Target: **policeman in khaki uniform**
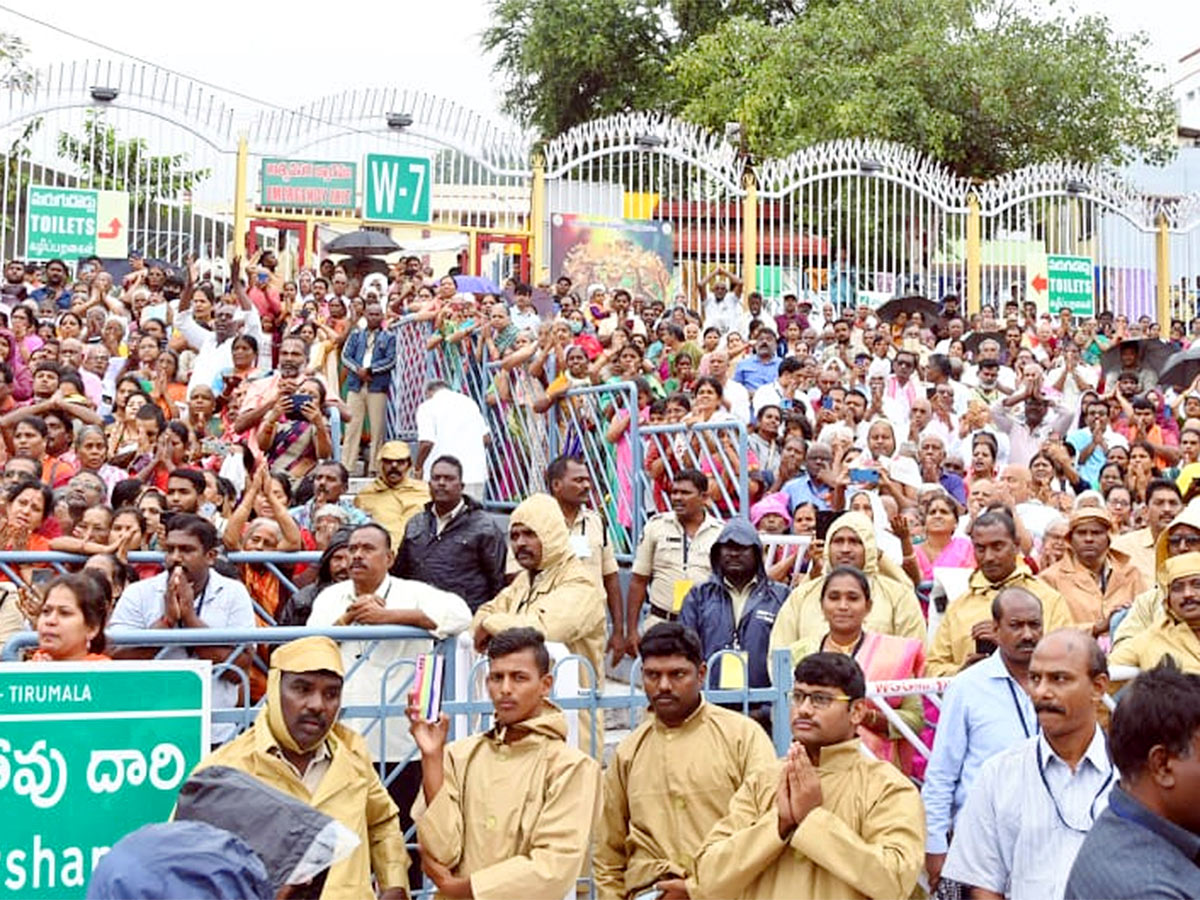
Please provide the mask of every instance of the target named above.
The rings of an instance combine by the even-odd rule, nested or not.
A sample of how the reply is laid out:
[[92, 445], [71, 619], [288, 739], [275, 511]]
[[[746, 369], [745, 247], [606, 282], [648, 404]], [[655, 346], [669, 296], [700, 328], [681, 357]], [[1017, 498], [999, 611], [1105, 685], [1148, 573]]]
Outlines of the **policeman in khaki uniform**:
[[[676, 474], [671, 490], [672, 512], [653, 517], [646, 523], [633, 565], [626, 611], [624, 653], [636, 659], [638, 652], [638, 623], [643, 602], [649, 593], [650, 609], [646, 621], [647, 629], [660, 622], [677, 620], [684, 598], [693, 585], [705, 582], [711, 575], [710, 550], [722, 532], [723, 523], [707, 512], [708, 477], [695, 469], [682, 469]], [[616, 648], [610, 644], [616, 658]]]

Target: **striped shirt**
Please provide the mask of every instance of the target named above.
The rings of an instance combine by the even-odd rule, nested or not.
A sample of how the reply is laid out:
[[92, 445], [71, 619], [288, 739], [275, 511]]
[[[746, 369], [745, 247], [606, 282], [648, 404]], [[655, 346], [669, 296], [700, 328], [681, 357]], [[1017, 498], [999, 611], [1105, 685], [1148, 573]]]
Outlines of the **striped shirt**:
[[1074, 859], [1095, 819], [1107, 806], [1107, 799], [1117, 775], [1109, 760], [1103, 733], [1097, 725], [1092, 741], [1073, 773], [1041, 734], [989, 759], [982, 767], [957, 823], [942, 877], [1002, 894], [1009, 900], [1043, 900], [1062, 897]]

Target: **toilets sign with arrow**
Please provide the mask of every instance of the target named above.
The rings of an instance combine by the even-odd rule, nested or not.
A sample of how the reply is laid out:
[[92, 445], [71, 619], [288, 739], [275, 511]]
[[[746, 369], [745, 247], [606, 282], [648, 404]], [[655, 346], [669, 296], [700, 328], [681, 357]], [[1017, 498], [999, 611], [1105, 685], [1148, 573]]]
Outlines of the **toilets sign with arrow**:
[[121, 191], [95, 190], [32, 185], [28, 189], [25, 223], [25, 255], [27, 259], [44, 261], [57, 258], [69, 261], [93, 255], [106, 259], [125, 258], [128, 254], [129, 194]]

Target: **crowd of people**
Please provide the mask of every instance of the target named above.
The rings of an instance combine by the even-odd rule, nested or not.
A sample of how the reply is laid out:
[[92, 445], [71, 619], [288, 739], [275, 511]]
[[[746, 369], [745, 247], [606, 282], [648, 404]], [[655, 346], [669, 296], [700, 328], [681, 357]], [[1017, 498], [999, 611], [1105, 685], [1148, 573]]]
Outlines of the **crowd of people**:
[[[1106, 313], [1081, 319], [1017, 300], [968, 314], [954, 295], [881, 318], [871, 308], [755, 294], [722, 269], [674, 304], [599, 285], [518, 285], [493, 295], [461, 294], [453, 274], [436, 281], [416, 257], [368, 277], [330, 261], [285, 282], [271, 253], [234, 265], [227, 293], [190, 266], [176, 273], [136, 258], [119, 285], [95, 262], [6, 265], [0, 321], [0, 431], [4, 450], [3, 550], [68, 551], [86, 559], [61, 576], [43, 562], [4, 564], [0, 638], [36, 630], [35, 661], [154, 657], [158, 649], [111, 641], [123, 630], [406, 624], [431, 635], [380, 644], [310, 638], [293, 652], [257, 646], [214, 675], [214, 707], [265, 701], [252, 733], [216, 726], [213, 764], [242, 768], [342, 819], [372, 846], [329, 872], [348, 892], [407, 890], [420, 871], [390, 831], [416, 823], [422, 868], [444, 896], [563, 896], [588, 863], [601, 898], [908, 896], [920, 878], [941, 897], [1146, 896], [1145, 885], [1098, 878], [1134, 822], [1149, 853], [1193, 863], [1162, 868], [1163, 896], [1197, 896], [1195, 799], [1186, 773], [1200, 719], [1200, 456], [1200, 382], [1163, 385], [1155, 361], [1200, 335], [1200, 321], [1159, 324]], [[356, 737], [354, 718], [333, 726], [340, 705], [375, 705], [394, 665], [463, 632], [488, 659], [493, 728], [447, 746], [447, 723], [416, 715]], [[558, 642], [580, 659], [580, 683], [599, 690], [635, 659], [650, 709], [602, 770], [604, 717], [581, 712], [579, 750], [567, 747], [544, 642]], [[414, 443], [386, 439], [395, 368], [412, 365], [425, 372]], [[708, 703], [703, 690], [765, 687], [791, 679], [792, 709]], [[951, 678], [940, 708], [916, 691], [870, 699], [867, 682]], [[319, 561], [275, 567], [229, 553], [319, 551]], [[780, 761], [767, 736], [774, 717], [788, 715], [795, 744]], [[1142, 670], [1108, 716], [1111, 665]], [[335, 771], [362, 791], [366, 807], [331, 799]], [[232, 648], [199, 644], [169, 652], [224, 663]], [[618, 537], [639, 532], [627, 583], [620, 577]], [[671, 442], [643, 435], [632, 423], [683, 426]], [[513, 500], [506, 531], [481, 500]], [[394, 772], [382, 798], [364, 759]], [[632, 532], [636, 491], [651, 516]], [[141, 549], [163, 551], [163, 563], [129, 561]], [[575, 389], [620, 386], [598, 402]], [[744, 509], [732, 484], [744, 476], [750, 489]]]

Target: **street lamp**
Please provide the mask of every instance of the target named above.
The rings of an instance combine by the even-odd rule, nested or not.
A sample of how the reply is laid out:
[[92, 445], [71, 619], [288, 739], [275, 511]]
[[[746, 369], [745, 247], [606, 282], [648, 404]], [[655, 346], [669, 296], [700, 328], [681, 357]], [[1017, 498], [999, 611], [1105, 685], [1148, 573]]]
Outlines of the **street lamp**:
[[413, 115], [406, 113], [399, 113], [393, 112], [387, 114], [386, 119], [388, 127], [397, 130], [402, 130], [412, 125], [414, 121]]
[[859, 169], [861, 173], [869, 175], [881, 172], [885, 169], [883, 162], [870, 158], [866, 158], [859, 161]]
[[119, 94], [119, 90], [117, 88], [105, 86], [92, 86], [90, 89], [90, 95], [94, 101], [107, 103], [116, 99]]
[[657, 135], [646, 133], [635, 136], [635, 144], [642, 149], [652, 149], [663, 146], [666, 140]]

